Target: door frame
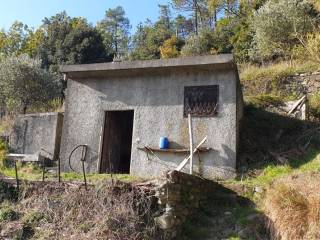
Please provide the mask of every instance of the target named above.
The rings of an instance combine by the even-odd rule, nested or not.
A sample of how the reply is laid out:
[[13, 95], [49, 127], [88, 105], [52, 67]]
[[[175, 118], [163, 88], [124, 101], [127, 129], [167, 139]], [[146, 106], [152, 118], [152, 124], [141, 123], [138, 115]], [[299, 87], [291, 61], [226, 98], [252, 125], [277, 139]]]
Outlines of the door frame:
[[[113, 109], [104, 110], [102, 111], [103, 115], [102, 120], [103, 120], [101, 125], [100, 132], [98, 156], [97, 171], [98, 174], [104, 174], [102, 173], [101, 172], [101, 167], [102, 159], [103, 155], [102, 155], [104, 139], [104, 136], [106, 125], [107, 112], [114, 112], [119, 111], [117, 112], [126, 111], [133, 111], [133, 122], [132, 133], [131, 150], [131, 154], [132, 156], [132, 152], [133, 148], [132, 149], [133, 141], [133, 137], [135, 118], [135, 109], [131, 109], [133, 108], [129, 109], [121, 109], [111, 110]], [[131, 160], [132, 160], [130, 155], [130, 173], [131, 171]]]

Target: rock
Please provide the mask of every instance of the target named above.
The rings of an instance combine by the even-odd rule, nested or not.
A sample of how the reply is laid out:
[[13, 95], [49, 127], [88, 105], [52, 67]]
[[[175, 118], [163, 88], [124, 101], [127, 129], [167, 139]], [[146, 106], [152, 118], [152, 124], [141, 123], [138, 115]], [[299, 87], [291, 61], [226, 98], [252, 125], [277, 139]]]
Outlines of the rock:
[[252, 214], [248, 216], [247, 215], [247, 220], [251, 222], [259, 222], [261, 219], [261, 215], [259, 214]]
[[173, 212], [166, 212], [161, 216], [157, 217], [154, 219], [156, 223], [159, 227], [160, 229], [167, 230], [173, 228], [175, 224], [175, 216], [171, 213]]
[[250, 229], [246, 228], [244, 228], [238, 232], [238, 235], [240, 239], [247, 239], [251, 236], [251, 232]]
[[263, 193], [263, 191], [264, 191], [262, 187], [258, 186], [257, 186], [255, 187], [254, 188], [254, 192], [259, 193]]
[[224, 211], [224, 215], [229, 216], [233, 215], [232, 214], [230, 211], [226, 211], [225, 213]]

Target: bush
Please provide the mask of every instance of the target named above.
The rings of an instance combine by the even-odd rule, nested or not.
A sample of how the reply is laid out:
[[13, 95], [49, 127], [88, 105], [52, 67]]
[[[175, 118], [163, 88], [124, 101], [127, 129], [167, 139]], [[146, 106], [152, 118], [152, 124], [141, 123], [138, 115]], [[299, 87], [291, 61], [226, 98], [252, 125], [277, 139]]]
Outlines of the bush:
[[0, 169], [4, 169], [6, 166], [6, 156], [8, 149], [8, 148], [7, 144], [3, 141], [0, 140]]
[[320, 32], [316, 32], [314, 33], [308, 34], [306, 39], [305, 48], [306, 49], [308, 54], [307, 55], [310, 60], [313, 61], [320, 63]]
[[27, 226], [32, 228], [38, 225], [38, 224], [44, 217], [44, 216], [41, 212], [33, 210], [33, 211], [28, 212], [27, 214], [23, 216], [22, 221], [24, 226]]
[[213, 42], [214, 44], [213, 33], [208, 29], [202, 29], [198, 36], [194, 34], [190, 35], [186, 42], [181, 51], [181, 55], [184, 56], [194, 56], [210, 54], [211, 50], [213, 50]]
[[183, 41], [182, 41], [175, 36], [172, 36], [172, 37], [164, 41], [163, 45], [160, 48], [161, 59], [162, 58], [174, 58], [179, 56], [180, 54], [181, 46], [183, 45]]
[[316, 14], [314, 14], [314, 10], [311, 4], [305, 1], [299, 0], [282, 0], [274, 1], [270, 0], [254, 13], [253, 24], [254, 34], [253, 41], [255, 46], [251, 55], [253, 59], [260, 58], [260, 60], [266, 60], [271, 59], [274, 57], [291, 57], [293, 47], [300, 44], [299, 37], [313, 31], [313, 27], [317, 21]]
[[8, 221], [12, 221], [18, 219], [18, 213], [14, 211], [12, 207], [11, 206], [7, 204], [3, 204], [3, 206], [1, 206], [0, 211], [0, 222]]

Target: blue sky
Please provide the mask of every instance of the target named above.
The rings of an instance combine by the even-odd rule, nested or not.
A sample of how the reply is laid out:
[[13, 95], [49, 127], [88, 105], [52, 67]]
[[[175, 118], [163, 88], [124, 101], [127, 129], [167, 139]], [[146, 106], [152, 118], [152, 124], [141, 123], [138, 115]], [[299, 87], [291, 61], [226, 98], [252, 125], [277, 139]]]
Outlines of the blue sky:
[[43, 18], [52, 16], [61, 11], [66, 10], [69, 16], [75, 17], [79, 16], [87, 18], [89, 22], [94, 24], [103, 18], [105, 11], [109, 8], [113, 8], [119, 5], [124, 8], [133, 28], [133, 32], [139, 22], [143, 22], [148, 18], [154, 21], [158, 16], [158, 4], [167, 4], [169, 0], [0, 0], [0, 29], [3, 28], [7, 30], [16, 19], [32, 27], [36, 27], [40, 26]]

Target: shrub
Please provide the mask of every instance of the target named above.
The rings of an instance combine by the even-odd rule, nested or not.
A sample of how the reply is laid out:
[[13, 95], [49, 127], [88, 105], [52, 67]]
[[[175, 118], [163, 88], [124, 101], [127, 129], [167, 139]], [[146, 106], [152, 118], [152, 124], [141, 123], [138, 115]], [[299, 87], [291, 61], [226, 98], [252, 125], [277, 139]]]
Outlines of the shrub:
[[175, 36], [172, 36], [172, 37], [166, 40], [160, 48], [161, 59], [162, 58], [174, 58], [179, 56], [180, 54], [181, 47], [183, 43], [182, 41]]
[[5, 168], [6, 164], [6, 156], [8, 148], [7, 144], [3, 141], [0, 141], [0, 169], [1, 169]]
[[0, 222], [16, 220], [18, 217], [18, 213], [14, 211], [12, 207], [11, 206], [7, 204], [3, 204], [0, 209]]
[[27, 214], [23, 216], [22, 221], [24, 226], [27, 226], [32, 228], [38, 225], [38, 224], [44, 217], [43, 213], [34, 210], [27, 213]]
[[306, 39], [305, 48], [306, 49], [308, 54], [307, 55], [310, 60], [313, 61], [320, 63], [320, 32], [316, 32], [314, 33], [308, 34]]
[[186, 42], [181, 51], [181, 55], [184, 56], [194, 56], [210, 54], [211, 49], [212, 51], [214, 41], [212, 32], [208, 29], [202, 29], [198, 36], [194, 34], [190, 35]]
[[312, 5], [306, 1], [296, 0], [282, 0], [274, 1], [270, 0], [255, 12], [252, 25], [254, 30], [254, 35], [253, 40], [255, 46], [251, 55], [253, 59], [260, 58], [260, 60], [269, 59], [276, 57], [291, 57], [291, 53], [292, 49], [295, 45], [300, 44], [298, 37], [307, 33], [311, 32], [316, 21], [316, 19]]

